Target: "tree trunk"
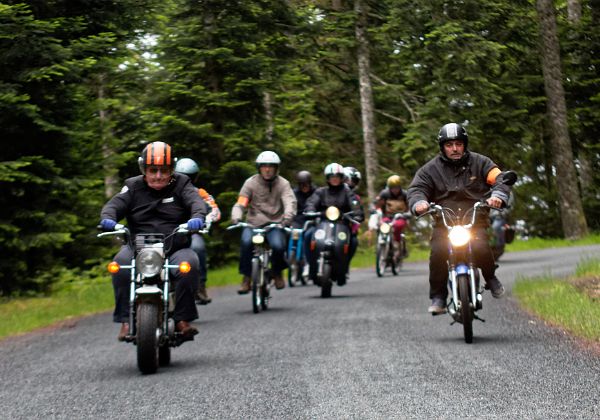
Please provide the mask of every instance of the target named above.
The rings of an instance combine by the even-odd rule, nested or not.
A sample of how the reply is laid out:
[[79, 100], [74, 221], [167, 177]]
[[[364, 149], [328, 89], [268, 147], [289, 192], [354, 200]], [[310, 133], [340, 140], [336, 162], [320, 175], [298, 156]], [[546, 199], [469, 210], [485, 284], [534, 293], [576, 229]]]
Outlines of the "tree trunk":
[[579, 190], [570, 137], [568, 131], [567, 114], [564, 89], [562, 82], [562, 75], [554, 6], [552, 0], [537, 0], [537, 9], [540, 22], [542, 67], [543, 71], [545, 90], [547, 98], [548, 115], [551, 131], [552, 154], [557, 173], [556, 180], [558, 191], [563, 232], [566, 238], [571, 239], [581, 238], [586, 235], [588, 231]]
[[104, 108], [104, 82], [105, 76], [101, 74], [98, 79], [98, 102], [100, 106], [99, 114], [100, 132], [100, 140], [102, 147], [104, 177], [105, 195], [109, 199], [117, 193], [119, 186], [119, 182], [118, 171], [113, 159], [115, 152], [112, 146], [113, 145], [108, 112]]
[[568, 19], [570, 23], [574, 24], [578, 24], [581, 20], [582, 9], [580, 0], [568, 0]]
[[268, 147], [272, 147], [274, 131], [275, 128], [273, 112], [272, 96], [270, 92], [266, 91], [263, 94], [263, 104], [265, 113], [266, 125], [265, 136], [267, 141]]
[[377, 158], [374, 111], [374, 106], [372, 86], [370, 78], [370, 68], [369, 45], [367, 37], [367, 15], [362, 0], [356, 0], [354, 5], [357, 18], [355, 29], [355, 34], [357, 42], [357, 55], [360, 89], [361, 109], [365, 162], [365, 166], [367, 185], [367, 191], [369, 203], [373, 202], [376, 196], [376, 189], [375, 184], [377, 176]]

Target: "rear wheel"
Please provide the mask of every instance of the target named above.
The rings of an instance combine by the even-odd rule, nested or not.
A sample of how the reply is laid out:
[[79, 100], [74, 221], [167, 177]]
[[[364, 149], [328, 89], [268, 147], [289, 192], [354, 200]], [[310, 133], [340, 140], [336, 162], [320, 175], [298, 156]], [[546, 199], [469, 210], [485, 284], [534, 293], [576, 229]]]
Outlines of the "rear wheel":
[[159, 337], [160, 333], [159, 326], [158, 306], [148, 302], [143, 302], [138, 304], [137, 309], [137, 355], [138, 367], [142, 373], [147, 374], [155, 373], [159, 365]]
[[325, 263], [323, 267], [323, 276], [321, 280], [321, 298], [327, 298], [331, 297], [332, 282], [331, 278], [332, 268], [329, 263]]
[[457, 279], [459, 291], [459, 296], [461, 304], [461, 318], [463, 326], [464, 334], [464, 338], [466, 343], [472, 343], [473, 337], [473, 331], [472, 327], [473, 317], [473, 309], [470, 305], [470, 298], [469, 277], [465, 274], [460, 274]]
[[253, 258], [252, 263], [252, 275], [251, 279], [252, 299], [252, 304], [253, 312], [256, 313], [260, 312], [261, 308], [261, 300], [260, 281], [260, 277], [262, 274], [262, 268], [260, 262], [258, 258]]

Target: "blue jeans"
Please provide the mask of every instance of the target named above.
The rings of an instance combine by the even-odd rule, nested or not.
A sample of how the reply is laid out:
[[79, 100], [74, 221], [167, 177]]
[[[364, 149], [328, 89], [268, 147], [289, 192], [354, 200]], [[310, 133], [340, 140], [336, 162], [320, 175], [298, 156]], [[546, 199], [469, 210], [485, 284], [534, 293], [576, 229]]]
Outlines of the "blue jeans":
[[[272, 251], [271, 262], [274, 275], [280, 275], [281, 271], [288, 267], [285, 259], [286, 243], [286, 237], [283, 230], [279, 228], [273, 228], [266, 233], [265, 237]], [[252, 242], [253, 231], [252, 228], [247, 227], [242, 231], [239, 271], [243, 276], [251, 276], [252, 272], [252, 259], [254, 246]]]

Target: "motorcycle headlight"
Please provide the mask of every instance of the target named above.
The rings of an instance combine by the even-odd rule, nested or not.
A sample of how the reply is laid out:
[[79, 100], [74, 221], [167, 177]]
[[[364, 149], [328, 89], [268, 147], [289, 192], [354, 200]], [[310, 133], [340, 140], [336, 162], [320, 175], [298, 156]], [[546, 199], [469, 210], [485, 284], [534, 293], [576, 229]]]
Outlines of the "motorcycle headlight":
[[146, 277], [152, 277], [160, 273], [163, 263], [163, 259], [161, 255], [156, 251], [151, 249], [142, 249], [139, 253], [136, 259], [136, 269], [138, 273], [140, 273]]
[[326, 212], [326, 216], [328, 220], [332, 221], [336, 221], [340, 216], [340, 212], [338, 208], [334, 206], [331, 206], [327, 208]]
[[382, 223], [379, 228], [380, 232], [384, 234], [388, 234], [390, 232], [391, 228], [390, 224], [386, 223]]
[[470, 233], [467, 229], [462, 226], [455, 226], [450, 230], [449, 237], [451, 244], [456, 247], [460, 247], [466, 245], [470, 239]]
[[255, 244], [263, 244], [265, 239], [263, 235], [254, 235], [252, 238], [252, 243]]
[[302, 231], [301, 229], [293, 229], [292, 234], [293, 241], [294, 240], [298, 240], [300, 238]]

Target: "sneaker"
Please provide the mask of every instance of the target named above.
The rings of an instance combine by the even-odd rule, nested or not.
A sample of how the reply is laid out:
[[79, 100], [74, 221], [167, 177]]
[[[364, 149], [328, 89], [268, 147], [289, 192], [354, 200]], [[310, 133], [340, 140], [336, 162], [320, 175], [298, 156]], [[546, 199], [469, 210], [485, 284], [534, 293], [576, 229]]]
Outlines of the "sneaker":
[[304, 264], [302, 272], [302, 277], [306, 279], [309, 277], [309, 266], [307, 262], [306, 264]]
[[433, 298], [431, 304], [428, 309], [428, 312], [432, 314], [433, 315], [437, 315], [445, 313], [447, 311], [445, 299], [437, 298]]
[[240, 289], [238, 289], [238, 294], [245, 294], [249, 293], [251, 287], [250, 286], [251, 280], [249, 276], [244, 276], [242, 281]]
[[504, 295], [505, 291], [505, 290], [501, 282], [495, 277], [491, 279], [486, 281], [485, 289], [489, 289], [491, 293], [494, 298], [500, 298]]
[[285, 281], [284, 281], [282, 276], [281, 273], [277, 275], [272, 276], [275, 284], [276, 289], [283, 289], [285, 286]]
[[212, 299], [208, 296], [206, 288], [204, 285], [200, 285], [196, 293], [195, 300], [197, 305], [205, 305], [211, 303]]

